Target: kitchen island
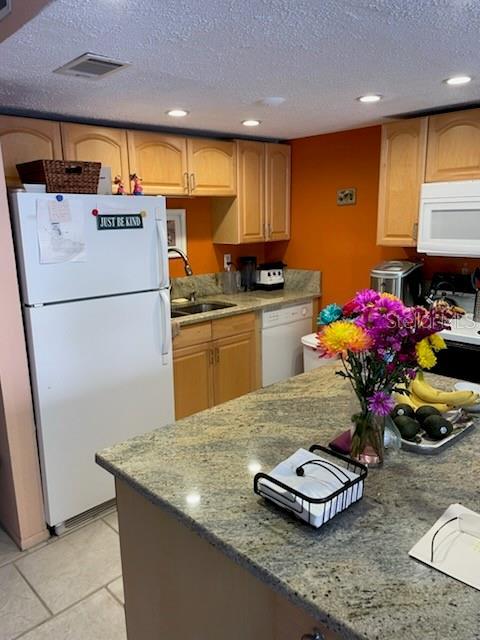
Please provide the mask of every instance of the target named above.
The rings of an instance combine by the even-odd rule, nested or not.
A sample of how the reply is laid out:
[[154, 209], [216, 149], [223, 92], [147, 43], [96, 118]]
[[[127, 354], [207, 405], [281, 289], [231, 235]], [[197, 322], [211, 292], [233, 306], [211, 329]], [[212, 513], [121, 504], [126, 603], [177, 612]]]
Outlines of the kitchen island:
[[[452, 502], [480, 512], [479, 472], [480, 434], [478, 427], [451, 448], [436, 456], [421, 456], [403, 451], [393, 455], [382, 469], [371, 470], [366, 481], [364, 498], [317, 531], [253, 494], [253, 476], [260, 468], [267, 472], [299, 447], [326, 443], [349, 423], [351, 396], [344, 381], [334, 374], [336, 367], [329, 365], [255, 392], [101, 452], [96, 460], [116, 478], [129, 640], [232, 640], [297, 640], [317, 628], [325, 639], [480, 640], [480, 593], [408, 557], [408, 551]], [[435, 385], [451, 388], [451, 380], [434, 377]]]

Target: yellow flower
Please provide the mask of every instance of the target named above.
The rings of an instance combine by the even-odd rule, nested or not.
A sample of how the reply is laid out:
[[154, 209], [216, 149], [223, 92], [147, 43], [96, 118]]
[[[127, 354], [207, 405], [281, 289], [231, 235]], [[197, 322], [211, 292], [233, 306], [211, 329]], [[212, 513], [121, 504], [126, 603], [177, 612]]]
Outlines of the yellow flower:
[[444, 339], [438, 334], [432, 334], [429, 338], [430, 345], [435, 352], [442, 350], [447, 348]]
[[385, 292], [381, 294], [380, 298], [386, 298], [392, 300], [401, 301], [400, 298], [399, 298], [393, 294], [386, 292]]
[[428, 337], [419, 342], [416, 346], [416, 351], [417, 359], [419, 366], [423, 369], [429, 369], [436, 365], [437, 359], [431, 346]]
[[339, 320], [325, 327], [319, 335], [319, 343], [321, 348], [329, 355], [335, 355], [347, 351], [358, 352], [367, 350], [371, 345], [371, 340], [367, 333], [360, 327], [346, 320]]

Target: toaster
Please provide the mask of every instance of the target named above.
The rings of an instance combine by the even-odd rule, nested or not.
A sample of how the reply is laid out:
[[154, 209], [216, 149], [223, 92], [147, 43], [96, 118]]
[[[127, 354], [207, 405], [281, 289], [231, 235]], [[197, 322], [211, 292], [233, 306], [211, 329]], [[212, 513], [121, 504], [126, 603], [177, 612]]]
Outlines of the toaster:
[[284, 268], [286, 265], [280, 261], [278, 262], [271, 262], [258, 265], [256, 273], [256, 288], [258, 289], [269, 290], [284, 289]]

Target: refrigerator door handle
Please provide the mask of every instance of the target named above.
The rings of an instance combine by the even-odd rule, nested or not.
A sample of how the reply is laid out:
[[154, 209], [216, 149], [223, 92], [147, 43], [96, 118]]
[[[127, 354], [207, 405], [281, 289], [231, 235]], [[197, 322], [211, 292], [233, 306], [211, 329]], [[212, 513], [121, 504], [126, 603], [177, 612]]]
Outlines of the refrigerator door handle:
[[161, 328], [161, 346], [162, 364], [168, 364], [168, 356], [170, 352], [171, 335], [170, 318], [170, 306], [169, 293], [165, 290], [159, 290], [160, 304]]
[[165, 221], [157, 219], [156, 224], [158, 240], [158, 251], [159, 261], [160, 279], [159, 288], [161, 289], [169, 287], [169, 274], [168, 251], [168, 245]]

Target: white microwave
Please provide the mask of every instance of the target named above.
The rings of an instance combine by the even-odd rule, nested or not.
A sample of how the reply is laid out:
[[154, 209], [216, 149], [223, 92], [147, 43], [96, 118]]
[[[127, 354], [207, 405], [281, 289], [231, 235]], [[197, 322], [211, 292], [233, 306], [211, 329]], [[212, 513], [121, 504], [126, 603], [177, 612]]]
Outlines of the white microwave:
[[418, 252], [430, 255], [464, 257], [480, 257], [480, 180], [464, 181], [427, 183], [422, 185], [421, 190], [418, 237], [417, 248]]

